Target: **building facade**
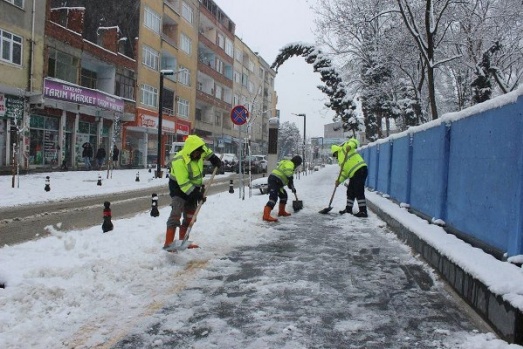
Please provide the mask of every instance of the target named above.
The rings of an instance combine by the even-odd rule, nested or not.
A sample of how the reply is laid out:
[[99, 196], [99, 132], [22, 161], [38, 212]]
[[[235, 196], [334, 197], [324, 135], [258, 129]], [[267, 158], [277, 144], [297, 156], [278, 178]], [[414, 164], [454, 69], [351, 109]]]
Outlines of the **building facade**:
[[[13, 163], [12, 150], [8, 148], [14, 137], [19, 145], [18, 160], [25, 168], [58, 167], [62, 164], [75, 169], [83, 169], [82, 152], [84, 143], [91, 143], [95, 151], [103, 146], [108, 154], [115, 145], [120, 149], [120, 166], [138, 168], [167, 163], [172, 142], [183, 141], [188, 134], [198, 134], [217, 152], [238, 152], [247, 137], [256, 153], [266, 153], [268, 119], [275, 114], [277, 96], [274, 90], [274, 72], [265, 61], [234, 36], [235, 24], [212, 0], [136, 0], [128, 6], [102, 0], [68, 0], [66, 7], [61, 0], [35, 1], [36, 7], [30, 11], [29, 0], [0, 0], [0, 29], [12, 37], [5, 45], [10, 45], [10, 54], [0, 59], [0, 166], [8, 166]], [[231, 108], [239, 103], [245, 105], [251, 113], [249, 123], [241, 128], [231, 121]], [[235, 84], [235, 66], [239, 62], [240, 84]], [[241, 61], [234, 60], [237, 46], [243, 54]]]
[[29, 160], [28, 155], [30, 143], [29, 126], [30, 114], [41, 109], [43, 85], [44, 47], [45, 1], [0, 0], [0, 167], [10, 165], [16, 160], [24, 167], [28, 166]]

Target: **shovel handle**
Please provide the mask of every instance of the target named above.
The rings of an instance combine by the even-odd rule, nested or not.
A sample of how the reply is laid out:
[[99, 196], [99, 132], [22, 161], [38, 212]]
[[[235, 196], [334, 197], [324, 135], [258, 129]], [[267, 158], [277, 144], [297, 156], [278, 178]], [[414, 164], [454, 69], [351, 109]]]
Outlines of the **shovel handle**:
[[[194, 214], [193, 215], [192, 219], [188, 226], [186, 234], [183, 240], [182, 245], [189, 239], [190, 232], [192, 228], [192, 227], [196, 221], [197, 216], [203, 204], [203, 202], [202, 202], [198, 204]], [[205, 198], [208, 191], [213, 182], [214, 178], [217, 173], [219, 167], [215, 167], [212, 174], [210, 179], [206, 186], [203, 195], [204, 199]], [[222, 160], [224, 154], [221, 154], [220, 160]]]

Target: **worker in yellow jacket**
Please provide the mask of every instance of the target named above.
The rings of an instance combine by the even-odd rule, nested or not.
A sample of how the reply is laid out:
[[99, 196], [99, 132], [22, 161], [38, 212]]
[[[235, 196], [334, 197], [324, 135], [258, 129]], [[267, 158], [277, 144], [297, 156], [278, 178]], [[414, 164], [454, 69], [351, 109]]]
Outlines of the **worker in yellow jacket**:
[[[195, 135], [189, 135], [185, 141], [183, 148], [178, 152], [171, 162], [170, 166], [169, 181], [169, 188], [171, 199], [171, 212], [167, 222], [167, 228], [164, 249], [168, 249], [171, 244], [173, 243], [177, 227], [179, 227], [179, 239], [183, 240], [186, 234], [188, 227], [191, 222], [199, 202], [205, 202], [203, 183], [203, 163], [204, 159], [208, 159], [214, 167], [221, 167], [221, 161], [205, 144], [201, 138]], [[197, 248], [197, 244], [190, 244], [187, 248]]]
[[271, 216], [270, 213], [275, 206], [279, 197], [280, 200], [278, 216], [290, 216], [291, 214], [286, 211], [285, 208], [288, 198], [288, 194], [284, 188], [287, 185], [294, 194], [296, 191], [293, 181], [295, 169], [302, 164], [302, 158], [299, 156], [295, 156], [290, 160], [281, 160], [277, 165], [268, 178], [269, 200], [264, 208], [263, 220], [270, 222], [275, 222], [279, 220]]
[[349, 184], [347, 188], [347, 197], [346, 208], [338, 213], [342, 214], [347, 213], [353, 214], [352, 210], [355, 200], [357, 200], [359, 211], [353, 215], [359, 217], [368, 217], [365, 193], [365, 184], [368, 174], [368, 170], [367, 165], [362, 157], [357, 151], [359, 143], [355, 138], [351, 138], [340, 146], [338, 145], [332, 145], [331, 150], [333, 157], [337, 158], [338, 164], [342, 167], [339, 178], [336, 179], [335, 184], [336, 187], [347, 179], [349, 179]]

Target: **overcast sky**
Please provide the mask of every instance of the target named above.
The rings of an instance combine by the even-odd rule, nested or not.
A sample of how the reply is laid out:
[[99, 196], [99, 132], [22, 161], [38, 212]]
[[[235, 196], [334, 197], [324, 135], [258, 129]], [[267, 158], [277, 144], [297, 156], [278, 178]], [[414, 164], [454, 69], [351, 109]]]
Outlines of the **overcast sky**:
[[[287, 44], [297, 42], [314, 43], [314, 13], [310, 8], [311, 0], [215, 0], [216, 4], [236, 23], [236, 35], [246, 43], [254, 52], [258, 52], [269, 64], [273, 63], [281, 48]], [[295, 122], [303, 136], [303, 118], [291, 114], [306, 113], [306, 134], [307, 138], [323, 136], [323, 125], [331, 123], [334, 113], [323, 105], [328, 99], [316, 86], [321, 85], [320, 73], [314, 73], [312, 66], [306, 63], [302, 57], [293, 57], [285, 62], [280, 68], [276, 77], [276, 82], [275, 86], [279, 99], [277, 107], [280, 111], [282, 122], [288, 121]]]

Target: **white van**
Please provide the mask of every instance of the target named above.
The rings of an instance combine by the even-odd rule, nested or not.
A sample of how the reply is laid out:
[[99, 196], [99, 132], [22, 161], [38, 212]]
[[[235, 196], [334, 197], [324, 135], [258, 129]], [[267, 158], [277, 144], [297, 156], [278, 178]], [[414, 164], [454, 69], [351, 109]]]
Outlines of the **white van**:
[[184, 144], [184, 142], [172, 142], [171, 147], [169, 150], [167, 157], [166, 155], [166, 159], [165, 163], [168, 168], [170, 164], [170, 162], [179, 151], [183, 148]]

